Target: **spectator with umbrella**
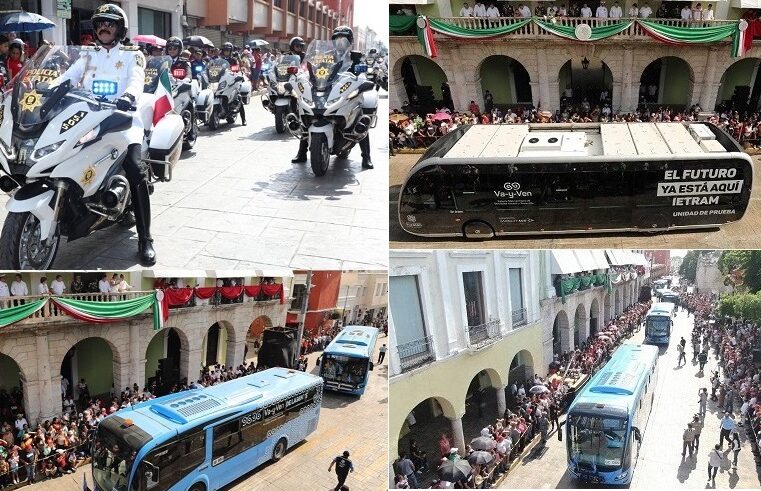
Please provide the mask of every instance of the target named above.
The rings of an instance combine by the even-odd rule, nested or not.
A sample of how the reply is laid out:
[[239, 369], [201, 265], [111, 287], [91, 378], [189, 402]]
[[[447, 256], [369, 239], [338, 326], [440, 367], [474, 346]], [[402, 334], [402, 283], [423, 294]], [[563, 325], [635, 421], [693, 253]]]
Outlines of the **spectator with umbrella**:
[[439, 478], [444, 481], [456, 483], [459, 483], [461, 488], [465, 486], [463, 483], [467, 482], [472, 471], [472, 468], [468, 461], [463, 459], [459, 459], [454, 461], [448, 460], [444, 461], [439, 467], [437, 473]]

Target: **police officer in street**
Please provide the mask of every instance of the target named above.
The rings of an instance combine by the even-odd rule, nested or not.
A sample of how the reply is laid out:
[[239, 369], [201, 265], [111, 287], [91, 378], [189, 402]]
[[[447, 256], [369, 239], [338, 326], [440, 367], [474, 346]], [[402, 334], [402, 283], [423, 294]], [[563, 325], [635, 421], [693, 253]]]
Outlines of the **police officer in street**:
[[[340, 72], [346, 70], [352, 73], [356, 74], [356, 66], [361, 63], [362, 54], [358, 52], [351, 51], [354, 38], [353, 31], [349, 26], [342, 25], [335, 28], [331, 37], [335, 52], [336, 60], [342, 60], [342, 66], [337, 70]], [[359, 143], [362, 159], [362, 167], [371, 170], [373, 166], [370, 155], [370, 149], [369, 132]], [[301, 139], [298, 154], [291, 162], [294, 163], [305, 163], [307, 159], [308, 139]]]
[[[192, 72], [190, 62], [185, 58], [181, 57], [184, 47], [183, 43], [181, 39], [173, 36], [168, 39], [166, 45], [166, 53], [172, 60], [172, 68], [185, 68], [185, 75], [184, 80], [188, 80], [192, 79]], [[173, 75], [175, 73], [173, 69]]]
[[[234, 56], [234, 48], [233, 44], [229, 42], [225, 42], [221, 50], [221, 57], [229, 63], [231, 67], [234, 66], [238, 66], [240, 71], [240, 62], [238, 57]], [[245, 106], [241, 99], [239, 113], [241, 117], [241, 122], [243, 126], [247, 126], [246, 119], [245, 110]]]
[[[119, 6], [112, 4], [105, 4], [97, 8], [92, 17], [93, 28], [100, 46], [83, 46], [80, 57], [63, 75], [52, 83], [56, 85], [68, 80], [75, 86], [80, 85], [91, 91], [96, 83], [104, 81], [112, 82], [117, 90], [112, 94], [100, 94], [114, 102], [118, 110], [127, 111], [136, 104], [136, 99], [143, 93], [145, 59], [138, 46], [128, 46], [123, 44], [129, 26], [126, 14]], [[134, 211], [138, 236], [138, 249], [141, 265], [153, 265], [157, 261], [150, 230], [151, 215], [149, 187], [147, 173], [141, 158], [141, 145], [145, 128], [137, 114], [133, 112], [132, 127], [125, 132], [129, 142], [127, 155], [123, 164], [130, 186], [132, 205]]]

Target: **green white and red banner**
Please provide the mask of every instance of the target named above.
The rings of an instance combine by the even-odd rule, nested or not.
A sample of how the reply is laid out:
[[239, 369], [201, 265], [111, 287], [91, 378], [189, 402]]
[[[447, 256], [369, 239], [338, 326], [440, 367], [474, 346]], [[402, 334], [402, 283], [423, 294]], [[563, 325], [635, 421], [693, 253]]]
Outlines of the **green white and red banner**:
[[174, 109], [174, 102], [169, 75], [167, 70], [162, 70], [159, 77], [159, 82], [155, 92], [156, 99], [154, 104], [153, 117], [153, 125], [156, 125], [166, 114]]
[[418, 29], [418, 39], [425, 51], [426, 55], [431, 58], [435, 58], [438, 56], [438, 52], [430, 23], [428, 17], [424, 16], [420, 16], [417, 21]]

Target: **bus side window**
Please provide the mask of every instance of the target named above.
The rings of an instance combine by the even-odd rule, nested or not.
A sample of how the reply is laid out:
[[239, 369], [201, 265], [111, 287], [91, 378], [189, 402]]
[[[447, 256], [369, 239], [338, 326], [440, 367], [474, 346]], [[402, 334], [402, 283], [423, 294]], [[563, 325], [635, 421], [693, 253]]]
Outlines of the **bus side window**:
[[445, 179], [444, 172], [439, 169], [433, 168], [429, 168], [421, 171], [415, 174], [409, 181], [406, 186], [402, 201], [402, 212], [415, 212], [427, 210], [448, 209], [454, 209], [454, 202], [450, 185]]
[[175, 442], [169, 444], [155, 449], [146, 456], [144, 461], [149, 463], [156, 467], [158, 471], [158, 475], [147, 479], [147, 485], [146, 489], [153, 491], [166, 491], [179, 480], [182, 466], [181, 459], [183, 455], [183, 447]]
[[243, 438], [240, 428], [240, 420], [236, 419], [222, 424], [214, 428], [214, 441], [212, 447], [212, 465], [218, 464], [240, 453], [244, 449], [242, 444]]
[[191, 471], [203, 463], [205, 459], [205, 436], [206, 432], [201, 430], [183, 438], [180, 442], [181, 452], [184, 457], [181, 462], [182, 464], [182, 477], [186, 476]]

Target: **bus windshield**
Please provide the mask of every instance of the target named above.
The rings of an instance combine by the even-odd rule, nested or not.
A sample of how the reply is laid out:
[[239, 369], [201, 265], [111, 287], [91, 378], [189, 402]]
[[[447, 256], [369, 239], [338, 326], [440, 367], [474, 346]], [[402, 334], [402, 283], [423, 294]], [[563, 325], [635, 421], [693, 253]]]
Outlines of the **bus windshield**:
[[667, 317], [650, 317], [647, 321], [647, 333], [658, 335], [665, 335], [669, 333], [669, 329], [671, 324], [671, 320]]
[[364, 382], [367, 374], [368, 362], [367, 358], [359, 358], [346, 356], [325, 354], [324, 357], [321, 375], [326, 381], [332, 381], [357, 386]]
[[126, 491], [128, 480], [137, 452], [140, 448], [133, 448], [121, 437], [117, 435], [103, 425], [98, 430], [94, 441], [93, 454], [93, 477], [99, 489], [112, 491]]
[[622, 467], [625, 446], [627, 423], [626, 419], [606, 416], [572, 415], [569, 420], [570, 436], [570, 443], [572, 450], [572, 460], [577, 466], [595, 471], [611, 471]]

